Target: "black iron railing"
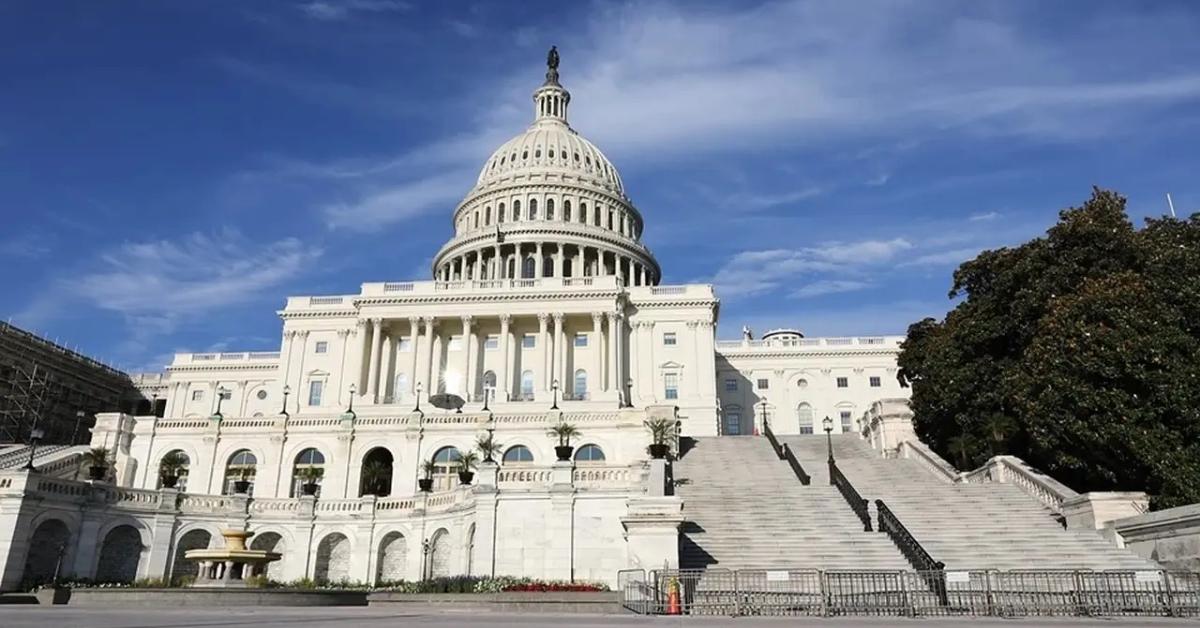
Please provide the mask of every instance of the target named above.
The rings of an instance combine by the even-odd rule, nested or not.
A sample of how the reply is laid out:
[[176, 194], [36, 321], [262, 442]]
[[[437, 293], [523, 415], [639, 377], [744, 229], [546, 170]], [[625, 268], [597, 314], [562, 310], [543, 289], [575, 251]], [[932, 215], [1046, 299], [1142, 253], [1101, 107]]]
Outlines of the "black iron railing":
[[862, 522], [864, 526], [864, 531], [872, 531], [868, 501], [861, 496], [839, 469], [832, 459], [829, 463], [830, 483], [836, 487]]
[[781, 444], [777, 439], [768, 425], [764, 425], [764, 433], [778, 458], [787, 461], [789, 465], [799, 480], [804, 485], [809, 485], [811, 480], [810, 476], [806, 473], [799, 461], [786, 443]]
[[902, 554], [917, 571], [922, 573], [929, 590], [934, 593], [942, 605], [948, 604], [944, 568], [944, 562], [935, 560], [887, 506], [882, 499], [875, 500], [878, 516], [878, 528], [881, 533], [885, 533], [890, 537]]

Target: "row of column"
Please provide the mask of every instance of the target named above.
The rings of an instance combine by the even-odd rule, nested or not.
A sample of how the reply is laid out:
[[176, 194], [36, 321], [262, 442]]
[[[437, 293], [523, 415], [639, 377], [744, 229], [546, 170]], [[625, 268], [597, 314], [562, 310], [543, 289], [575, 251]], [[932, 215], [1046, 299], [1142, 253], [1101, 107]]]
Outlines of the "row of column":
[[[396, 375], [403, 370], [409, 374], [408, 389], [414, 392], [419, 384], [425, 396], [442, 392], [452, 392], [476, 401], [483, 387], [476, 377], [481, 365], [486, 334], [480, 334], [476, 316], [464, 315], [456, 318], [408, 317], [405, 333], [397, 327], [398, 320], [378, 318], [360, 320], [353, 334], [356, 339], [348, 365], [359, 394], [367, 403], [382, 403], [393, 396]], [[623, 390], [623, 343], [625, 323], [624, 315], [618, 312], [595, 312], [581, 315], [590, 317], [591, 364], [587, 367], [589, 388], [597, 388], [605, 393]], [[573, 375], [567, 369], [572, 341], [567, 335], [565, 321], [569, 315], [562, 313], [539, 313], [535, 356], [532, 364], [535, 375], [535, 390], [549, 394], [556, 379], [559, 393], [574, 392]], [[513, 331], [513, 315], [502, 314], [494, 318], [499, 322], [499, 350], [501, 358], [496, 374], [497, 395], [499, 400], [514, 399], [521, 389], [514, 362], [518, 346]], [[460, 333], [462, 343], [458, 355], [448, 352], [446, 345], [456, 330]], [[457, 366], [453, 372], [461, 375], [461, 381], [446, 381], [442, 374]], [[400, 339], [407, 339], [408, 353], [399, 351]], [[405, 370], [399, 363], [407, 357], [410, 361]], [[442, 364], [443, 360], [457, 360], [458, 364]]]
[[625, 285], [643, 286], [657, 284], [653, 270], [634, 258], [601, 248], [567, 244], [538, 242], [507, 245], [499, 243], [479, 248], [448, 259], [437, 268], [436, 279], [442, 281], [521, 279], [532, 279], [546, 277], [564, 278], [568, 276], [573, 277], [598, 276], [620, 276]]

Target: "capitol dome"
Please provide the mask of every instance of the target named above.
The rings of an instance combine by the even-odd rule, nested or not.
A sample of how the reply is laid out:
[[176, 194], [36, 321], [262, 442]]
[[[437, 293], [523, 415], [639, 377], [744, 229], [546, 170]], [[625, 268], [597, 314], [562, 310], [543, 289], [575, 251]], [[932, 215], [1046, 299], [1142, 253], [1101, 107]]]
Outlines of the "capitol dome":
[[660, 265], [641, 240], [643, 223], [641, 214], [626, 195], [621, 178], [610, 160], [593, 144], [568, 125], [567, 111], [572, 96], [558, 81], [558, 52], [551, 48], [545, 82], [533, 93], [534, 121], [524, 132], [501, 145], [484, 163], [474, 187], [454, 211], [454, 237], [443, 246], [434, 259], [433, 272], [438, 281], [480, 281], [568, 279], [596, 276], [616, 276], [624, 286], [657, 285], [661, 277]]

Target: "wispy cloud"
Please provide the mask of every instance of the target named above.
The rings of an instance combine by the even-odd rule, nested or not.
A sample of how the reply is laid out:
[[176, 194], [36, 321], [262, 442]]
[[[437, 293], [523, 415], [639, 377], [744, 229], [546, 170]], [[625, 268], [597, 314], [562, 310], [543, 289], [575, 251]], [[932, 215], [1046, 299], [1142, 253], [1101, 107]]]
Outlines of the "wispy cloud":
[[855, 280], [819, 280], [804, 286], [793, 292], [791, 296], [795, 298], [808, 298], [840, 293], [852, 292], [864, 289], [872, 285], [868, 282]]
[[379, 227], [401, 222], [435, 209], [449, 211], [455, 200], [461, 197], [469, 179], [469, 172], [453, 171], [439, 175], [407, 181], [363, 194], [353, 200], [329, 204], [322, 209], [327, 225], [331, 228], [352, 231], [371, 231]]
[[990, 211], [988, 212], [976, 213], [969, 216], [968, 220], [972, 222], [982, 222], [995, 220], [1001, 216], [997, 211]]
[[[823, 276], [814, 285], [819, 289], [829, 290], [836, 287], [849, 288], [851, 283], [835, 283], [860, 280], [831, 278], [824, 276], [852, 274], [866, 267], [890, 261], [901, 252], [912, 248], [912, 244], [900, 237], [890, 240], [867, 240], [855, 242], [830, 242], [820, 246], [793, 250], [781, 249], [742, 252], [735, 255], [718, 270], [713, 280], [721, 295], [727, 297], [744, 297], [760, 294], [819, 275]], [[812, 293], [796, 296], [817, 296]]]
[[731, 210], [748, 210], [752, 211], [766, 209], [778, 206], [790, 205], [819, 196], [824, 192], [821, 188], [814, 186], [810, 186], [799, 189], [775, 194], [761, 194], [739, 195], [728, 199], [728, 205]]
[[409, 2], [398, 0], [314, 0], [297, 5], [306, 16], [316, 20], [327, 21], [338, 21], [347, 19], [356, 13], [386, 13], [403, 12], [411, 10], [414, 6]]
[[975, 257], [979, 254], [982, 249], [978, 247], [974, 248], [964, 248], [923, 254], [899, 263], [898, 267], [943, 266], [955, 266]]

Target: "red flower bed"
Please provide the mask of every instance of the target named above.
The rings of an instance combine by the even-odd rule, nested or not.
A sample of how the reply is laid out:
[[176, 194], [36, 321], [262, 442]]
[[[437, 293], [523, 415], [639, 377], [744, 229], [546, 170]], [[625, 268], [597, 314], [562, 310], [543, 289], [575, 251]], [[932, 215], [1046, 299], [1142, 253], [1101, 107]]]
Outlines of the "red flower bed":
[[503, 589], [507, 592], [598, 592], [604, 590], [594, 584], [578, 583], [523, 583], [508, 586]]

